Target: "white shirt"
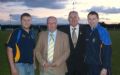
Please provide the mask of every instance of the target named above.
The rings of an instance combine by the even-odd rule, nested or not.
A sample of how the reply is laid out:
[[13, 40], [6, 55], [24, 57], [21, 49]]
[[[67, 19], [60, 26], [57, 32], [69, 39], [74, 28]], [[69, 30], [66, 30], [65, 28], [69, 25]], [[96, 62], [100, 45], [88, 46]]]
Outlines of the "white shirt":
[[72, 37], [73, 28], [76, 28], [75, 32], [78, 39], [79, 31], [79, 24], [78, 24], [74, 27], [70, 25], [70, 29], [71, 37]]
[[[51, 34], [53, 34], [54, 44], [55, 47], [56, 36], [57, 34], [57, 30], [56, 30]], [[48, 45], [49, 47], [50, 37], [50, 33], [52, 32], [49, 32], [48, 35]]]

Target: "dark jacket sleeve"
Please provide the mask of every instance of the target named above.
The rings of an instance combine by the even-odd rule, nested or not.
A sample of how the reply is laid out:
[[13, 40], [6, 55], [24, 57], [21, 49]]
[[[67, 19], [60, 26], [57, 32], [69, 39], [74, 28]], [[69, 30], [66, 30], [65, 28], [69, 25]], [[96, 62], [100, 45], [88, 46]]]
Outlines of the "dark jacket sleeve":
[[103, 68], [110, 69], [111, 67], [111, 62], [112, 56], [111, 58], [112, 54], [112, 50], [111, 45], [103, 45], [102, 50], [102, 64]]

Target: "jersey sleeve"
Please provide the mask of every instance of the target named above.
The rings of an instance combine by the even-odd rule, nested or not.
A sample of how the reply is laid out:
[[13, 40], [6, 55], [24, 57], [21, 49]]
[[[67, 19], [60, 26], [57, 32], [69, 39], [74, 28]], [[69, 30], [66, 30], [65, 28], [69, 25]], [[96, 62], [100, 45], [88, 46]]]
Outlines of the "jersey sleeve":
[[111, 41], [109, 32], [104, 28], [100, 28], [98, 29], [100, 36], [100, 38], [103, 44], [106, 45], [111, 45], [113, 43]]
[[17, 31], [13, 31], [15, 32], [12, 32], [9, 36], [7, 43], [7, 47], [13, 48], [15, 45], [17, 35]]
[[100, 39], [101, 39], [103, 45], [102, 48], [102, 53], [101, 51], [102, 59], [102, 67], [108, 69], [108, 71], [111, 67], [111, 60], [112, 56], [111, 58], [112, 54], [112, 50], [111, 45], [112, 44], [109, 33], [108, 32], [105, 28], [101, 27], [102, 28], [99, 28]]

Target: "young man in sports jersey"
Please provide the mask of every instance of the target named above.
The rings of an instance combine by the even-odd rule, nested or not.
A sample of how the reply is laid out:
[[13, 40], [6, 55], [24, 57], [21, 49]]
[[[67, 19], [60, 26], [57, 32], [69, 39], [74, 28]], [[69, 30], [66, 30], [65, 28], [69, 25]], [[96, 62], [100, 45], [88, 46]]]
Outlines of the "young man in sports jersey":
[[97, 12], [93, 11], [89, 12], [89, 13], [87, 17], [88, 19], [89, 29], [87, 29], [86, 38], [86, 49], [85, 58], [84, 60], [87, 66], [87, 75], [111, 75], [111, 58], [112, 52], [111, 45], [112, 45], [109, 33], [108, 33], [107, 29], [106, 29], [99, 24], [99, 16]]
[[7, 50], [8, 58], [10, 66], [11, 71], [11, 75], [34, 75], [33, 59], [33, 50], [35, 46], [35, 42], [34, 35], [33, 31], [30, 29], [32, 21], [32, 19], [31, 15], [27, 13], [23, 13], [21, 16], [21, 27], [17, 29], [13, 32], [8, 40], [7, 46]]

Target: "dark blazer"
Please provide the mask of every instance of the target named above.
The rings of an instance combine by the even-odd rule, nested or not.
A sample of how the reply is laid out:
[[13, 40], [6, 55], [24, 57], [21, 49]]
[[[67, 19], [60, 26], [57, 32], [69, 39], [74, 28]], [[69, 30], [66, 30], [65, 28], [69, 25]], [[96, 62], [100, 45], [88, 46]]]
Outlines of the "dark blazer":
[[79, 31], [78, 40], [75, 48], [74, 48], [71, 36], [70, 30], [70, 26], [69, 25], [65, 26], [58, 29], [68, 34], [69, 38], [70, 50], [70, 55], [67, 61], [67, 63], [68, 71], [75, 70], [80, 71], [82, 75], [84, 74], [82, 73], [86, 71], [83, 70], [85, 69], [84, 60], [85, 46], [85, 34], [86, 26], [80, 25], [79, 27]]

